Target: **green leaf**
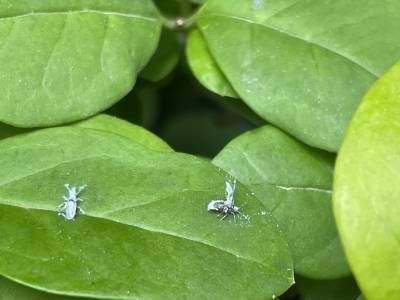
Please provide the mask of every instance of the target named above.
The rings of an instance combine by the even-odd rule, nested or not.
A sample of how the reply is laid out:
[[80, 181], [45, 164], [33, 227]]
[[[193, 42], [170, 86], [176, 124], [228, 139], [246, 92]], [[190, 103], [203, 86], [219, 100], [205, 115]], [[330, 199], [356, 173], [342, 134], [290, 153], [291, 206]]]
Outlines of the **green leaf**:
[[314, 280], [301, 277], [296, 277], [296, 285], [300, 293], [302, 300], [355, 300], [359, 294], [359, 290], [355, 281], [352, 277], [348, 277], [334, 280]]
[[[331, 207], [331, 186], [333, 167], [333, 158], [330, 154], [309, 147], [299, 142], [276, 128], [269, 126], [265, 126], [249, 132], [240, 136], [227, 145], [217, 156], [213, 161], [214, 164], [231, 174], [247, 186], [274, 216], [289, 244], [294, 260], [295, 273], [312, 278], [325, 279], [341, 277], [350, 274], [336, 230]], [[268, 215], [267, 211], [263, 214]]]
[[317, 0], [304, 1], [294, 0], [263, 0], [243, 1], [229, 0], [225, 1], [208, 0], [202, 8], [197, 20], [198, 27], [206, 40], [208, 48], [220, 69], [241, 98], [262, 117], [308, 144], [331, 151], [336, 151], [341, 143], [344, 131], [363, 94], [369, 86], [379, 75], [400, 57], [400, 45], [397, 38], [400, 21], [400, 1], [390, 0], [385, 2], [364, 0], [357, 1], [343, 0], [330, 2]]
[[259, 125], [266, 122], [239, 99], [232, 99], [239, 97], [233, 89], [220, 69], [207, 48], [207, 45], [200, 31], [194, 28], [189, 34], [186, 46], [186, 54], [188, 63], [194, 75], [199, 81], [204, 86], [211, 91], [219, 95], [227, 96], [218, 100], [224, 104], [238, 112], [253, 123]]
[[[169, 152], [173, 150], [167, 143], [149, 131], [144, 128], [112, 116], [104, 114], [101, 114], [94, 117], [72, 124], [72, 126], [76, 126], [98, 130], [100, 130], [126, 137], [133, 141], [142, 145], [152, 150], [163, 151]], [[27, 132], [30, 130], [10, 126], [0, 122], [0, 139]]]
[[177, 33], [172, 31], [164, 30], [161, 35], [158, 47], [156, 51], [150, 61], [148, 65], [144, 68], [140, 74], [141, 77], [150, 81], [154, 82], [159, 81], [164, 78], [171, 73], [176, 66], [179, 60], [181, 50], [178, 41], [179, 37]]
[[123, 120], [105, 114], [101, 114], [89, 119], [75, 124], [73, 125], [79, 127], [92, 129], [104, 131], [122, 136], [127, 138], [148, 148], [152, 150], [165, 151], [169, 152], [173, 150], [168, 144], [158, 137], [152, 133], [141, 127]]
[[222, 96], [227, 96], [235, 98], [238, 98], [238, 96], [212, 57], [207, 47], [207, 45], [199, 30], [192, 30], [189, 34], [187, 42], [186, 53], [189, 65], [192, 71], [201, 84], [210, 90]]
[[0, 4], [0, 77], [0, 120], [15, 126], [26, 127], [49, 126], [74, 121], [87, 117], [107, 108], [120, 99], [133, 87], [138, 73], [146, 64], [152, 55], [157, 45], [161, 26], [157, 16], [157, 12], [150, 0], [134, 0], [130, 1], [118, 0], [109, 1], [91, 0], [54, 1], [48, 0], [2, 0]]
[[400, 299], [400, 288], [399, 284], [400, 272], [399, 250], [400, 232], [400, 200], [400, 122], [400, 62], [391, 69], [372, 87], [364, 98], [350, 125], [342, 147], [340, 151], [335, 172], [334, 197], [334, 205], [335, 215], [339, 230], [350, 265], [365, 296], [368, 300], [383, 299], [388, 300]]
[[[229, 217], [220, 222], [216, 214], [206, 210], [209, 200], [223, 197], [226, 174], [202, 159], [180, 153], [152, 151], [123, 137], [101, 131], [76, 127], [66, 127], [41, 130], [27, 135], [13, 137], [0, 142], [0, 259], [0, 274], [36, 288], [61, 294], [112, 299], [258, 299], [271, 297], [285, 291], [293, 281], [292, 263], [287, 244], [277, 230], [275, 220], [257, 214], [264, 206], [238, 182], [235, 197], [237, 205], [243, 205], [242, 212], [250, 217], [250, 221]], [[74, 221], [66, 221], [55, 212], [65, 193], [63, 185], [67, 182], [74, 186], [88, 184], [80, 196], [85, 200], [81, 205], [87, 214], [78, 214]]]
[[12, 281], [0, 276], [0, 299], [3, 300], [62, 300], [76, 300], [85, 299], [80, 297], [79, 298], [73, 297], [75, 298], [69, 297], [56, 295], [43, 292], [18, 284]]

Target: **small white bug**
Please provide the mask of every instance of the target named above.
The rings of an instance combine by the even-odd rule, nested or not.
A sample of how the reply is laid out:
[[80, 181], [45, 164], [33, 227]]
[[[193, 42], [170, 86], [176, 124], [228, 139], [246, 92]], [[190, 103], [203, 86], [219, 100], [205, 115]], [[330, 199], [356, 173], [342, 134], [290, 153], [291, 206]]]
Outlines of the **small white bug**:
[[86, 188], [86, 184], [82, 186], [77, 189], [76, 187], [70, 187], [69, 183], [64, 184], [64, 185], [68, 192], [68, 196], [63, 196], [64, 202], [58, 206], [58, 215], [62, 215], [66, 220], [73, 220], [76, 215], [78, 209], [81, 214], [85, 214], [84, 210], [79, 207], [78, 202], [83, 200], [78, 197], [78, 195]]
[[234, 205], [234, 193], [235, 189], [236, 179], [232, 182], [229, 178], [225, 183], [226, 186], [225, 193], [226, 191], [225, 200], [214, 200], [210, 201], [207, 207], [208, 212], [209, 211], [217, 211], [221, 213], [218, 215], [224, 214], [224, 216], [219, 220], [223, 220], [226, 216], [231, 215], [235, 218], [235, 214], [240, 214], [239, 210], [240, 208]]

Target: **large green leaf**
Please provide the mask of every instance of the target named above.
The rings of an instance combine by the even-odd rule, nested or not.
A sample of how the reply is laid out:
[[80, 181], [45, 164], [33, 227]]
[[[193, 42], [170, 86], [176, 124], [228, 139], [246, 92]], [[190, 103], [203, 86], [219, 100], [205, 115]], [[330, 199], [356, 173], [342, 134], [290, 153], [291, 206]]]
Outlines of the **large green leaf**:
[[150, 0], [114, 0], [110, 1], [90, 0], [53, 1], [49, 0], [0, 0], [0, 120], [13, 125], [24, 127], [32, 127], [53, 125], [78, 120], [96, 113], [110, 106], [125, 95], [133, 86], [138, 72], [144, 67], [156, 48], [161, 27], [154, 6]]
[[158, 137], [152, 133], [141, 127], [123, 120], [105, 114], [101, 114], [86, 120], [73, 124], [76, 126], [109, 132], [125, 137], [150, 149], [155, 150], [168, 152], [173, 150], [168, 144]]
[[340, 277], [349, 274], [348, 268], [336, 230], [331, 207], [331, 186], [333, 167], [333, 160], [330, 154], [311, 148], [299, 142], [276, 128], [269, 126], [264, 126], [253, 131], [247, 132], [231, 142], [218, 154], [213, 163], [236, 177], [243, 183], [260, 199], [267, 209], [271, 210], [288, 242], [294, 258], [295, 273], [312, 278], [323, 279]]
[[[223, 197], [226, 174], [202, 159], [179, 153], [152, 151], [124, 137], [97, 130], [75, 127], [65, 127], [37, 131], [26, 135], [7, 138], [0, 143], [0, 274], [36, 288], [62, 294], [113, 299], [262, 299], [281, 294], [292, 284], [293, 276], [291, 259], [287, 245], [276, 228], [273, 218], [258, 215], [264, 206], [239, 182], [235, 196], [237, 205], [243, 206], [242, 212], [249, 216], [250, 220], [229, 217], [220, 222], [215, 213], [207, 212], [206, 208], [209, 200]], [[75, 185], [88, 184], [82, 195], [85, 215], [78, 214], [74, 221], [66, 221], [55, 211], [65, 192], [64, 183]]]
[[355, 300], [359, 294], [359, 290], [355, 281], [354, 278], [350, 277], [332, 280], [314, 280], [300, 277], [296, 277], [296, 285], [300, 293], [301, 300]]
[[209, 0], [203, 7], [198, 17], [198, 26], [206, 41], [212, 56], [234, 89], [246, 103], [267, 120], [294, 135], [308, 144], [335, 152], [341, 143], [344, 131], [365, 90], [380, 74], [400, 57], [400, 45], [397, 38], [400, 25], [400, 2], [396, 0], [388, 0], [384, 2], [371, 0], [340, 0], [336, 1], [322, 0], [265, 0], [243, 1], [229, 0], [225, 1]]
[[[125, 137], [150, 149], [161, 151], [174, 151], [167, 143], [149, 131], [141, 127], [118, 118], [105, 114], [101, 114], [91, 118], [72, 124], [76, 126], [109, 132]], [[0, 122], [0, 139], [30, 131], [29, 130], [10, 126]]]
[[383, 299], [388, 300], [400, 299], [400, 287], [399, 283], [400, 273], [399, 247], [400, 235], [400, 184], [400, 74], [400, 63], [398, 63], [370, 89], [351, 123], [339, 155], [335, 171], [334, 200], [335, 215], [349, 263], [366, 298], [373, 300]]

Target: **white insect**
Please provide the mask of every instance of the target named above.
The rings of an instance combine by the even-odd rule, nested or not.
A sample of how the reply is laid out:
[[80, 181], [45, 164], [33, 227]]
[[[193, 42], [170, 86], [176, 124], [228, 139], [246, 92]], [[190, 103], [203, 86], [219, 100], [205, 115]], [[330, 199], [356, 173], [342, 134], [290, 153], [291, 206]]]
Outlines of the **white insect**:
[[226, 191], [225, 200], [214, 200], [210, 201], [207, 207], [208, 211], [217, 211], [221, 213], [218, 215], [224, 214], [224, 216], [219, 220], [223, 220], [226, 216], [231, 215], [235, 218], [235, 214], [240, 214], [239, 209], [239, 207], [235, 206], [234, 203], [234, 195], [236, 180], [234, 180], [232, 184], [231, 180], [226, 180], [225, 184], [226, 186], [225, 193]]
[[63, 196], [64, 202], [58, 206], [58, 215], [62, 215], [66, 220], [73, 220], [75, 217], [78, 209], [81, 214], [85, 214], [84, 210], [79, 207], [78, 202], [83, 200], [78, 197], [78, 196], [86, 187], [86, 185], [81, 186], [77, 189], [76, 187], [72, 187], [67, 183], [68, 184], [64, 184], [64, 185], [68, 192], [68, 196]]

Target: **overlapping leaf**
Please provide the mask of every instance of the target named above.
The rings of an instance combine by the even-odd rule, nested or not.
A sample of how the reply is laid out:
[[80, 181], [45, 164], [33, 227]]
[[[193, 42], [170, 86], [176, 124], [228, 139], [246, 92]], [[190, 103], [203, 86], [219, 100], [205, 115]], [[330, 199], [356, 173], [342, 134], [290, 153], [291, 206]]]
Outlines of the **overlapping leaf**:
[[235, 111], [239, 112], [243, 116], [256, 125], [265, 124], [265, 120], [260, 117], [250, 108], [247, 105], [237, 98], [239, 97], [212, 57], [210, 52], [207, 47], [207, 45], [200, 31], [195, 29], [190, 32], [187, 40], [186, 53], [189, 65], [193, 73], [200, 83], [213, 92], [222, 96], [228, 96], [218, 99], [224, 104]]
[[[94, 129], [116, 134], [125, 137], [150, 149], [169, 152], [173, 150], [168, 144], [158, 137], [150, 132], [141, 127], [118, 118], [105, 114], [101, 114], [94, 117], [73, 124], [73, 126]], [[31, 131], [30, 129], [24, 129], [10, 126], [6, 124], [0, 123], [0, 139], [19, 134]]]
[[141, 127], [123, 120], [105, 114], [101, 114], [94, 117], [74, 124], [74, 126], [78, 126], [78, 127], [94, 129], [116, 134], [127, 138], [136, 143], [138, 143], [152, 150], [165, 151], [169, 152], [173, 150], [168, 144], [158, 137], [152, 133]]
[[189, 64], [193, 73], [202, 84], [210, 90], [220, 95], [236, 98], [238, 97], [236, 93], [216, 63], [211, 56], [210, 52], [207, 48], [207, 44], [202, 36], [201, 32], [197, 30], [193, 30], [189, 35], [187, 42], [186, 54], [187, 54]]
[[138, 72], [144, 67], [152, 55], [157, 45], [161, 25], [151, 0], [139, 0], [125, 1], [121, 0], [103, 1], [98, 0], [68, 1], [34, 0], [1, 0], [0, 5], [0, 121], [22, 127], [33, 127], [53, 125], [82, 119], [105, 109], [123, 97], [133, 86]]
[[398, 12], [400, 8], [400, 1], [390, 0], [384, 2], [365, 0], [357, 1], [345, 0], [333, 1], [278, 0], [229, 1], [208, 0], [198, 15], [198, 26], [207, 43], [207, 47], [218, 66], [240, 97], [261, 116], [310, 145], [332, 151], [338, 150], [345, 129], [362, 96], [372, 82], [400, 56], [400, 45], [397, 41], [400, 18]]
[[[297, 141], [274, 127], [266, 126], [248, 132], [235, 139], [222, 150], [212, 162], [236, 177], [248, 187], [273, 215], [276, 219], [284, 235], [287, 239], [294, 258], [295, 272], [304, 276], [321, 279], [342, 277], [349, 273], [347, 265], [336, 230], [331, 207], [331, 186], [333, 167], [333, 161], [332, 156], [326, 153], [309, 147]], [[268, 217], [268, 210], [260, 214]]]
[[373, 86], [367, 94], [349, 127], [343, 146], [340, 151], [335, 172], [334, 199], [335, 215], [350, 265], [366, 298], [373, 300], [377, 299], [394, 300], [400, 298], [400, 288], [399, 284], [400, 272], [399, 250], [400, 232], [400, 188], [399, 184], [400, 178], [400, 66], [399, 62]]
[[[243, 213], [249, 216], [251, 220], [227, 218], [219, 222], [216, 214], [206, 211], [207, 203], [212, 199], [223, 198], [226, 175], [205, 160], [178, 153], [152, 151], [124, 137], [98, 130], [75, 127], [40, 130], [23, 136], [11, 137], [0, 142], [0, 241], [0, 274], [37, 288], [61, 294], [113, 299], [135, 299], [139, 298], [160, 299], [192, 298], [197, 299], [213, 298], [258, 299], [280, 294], [290, 286], [293, 280], [292, 264], [287, 244], [278, 232], [273, 218], [258, 215], [263, 205], [238, 182], [235, 196], [238, 205], [243, 205]], [[87, 214], [78, 214], [74, 221], [66, 221], [55, 212], [65, 193], [64, 183], [75, 185], [88, 184], [81, 196], [84, 200], [82, 207]], [[230, 289], [219, 289], [221, 285]]]

